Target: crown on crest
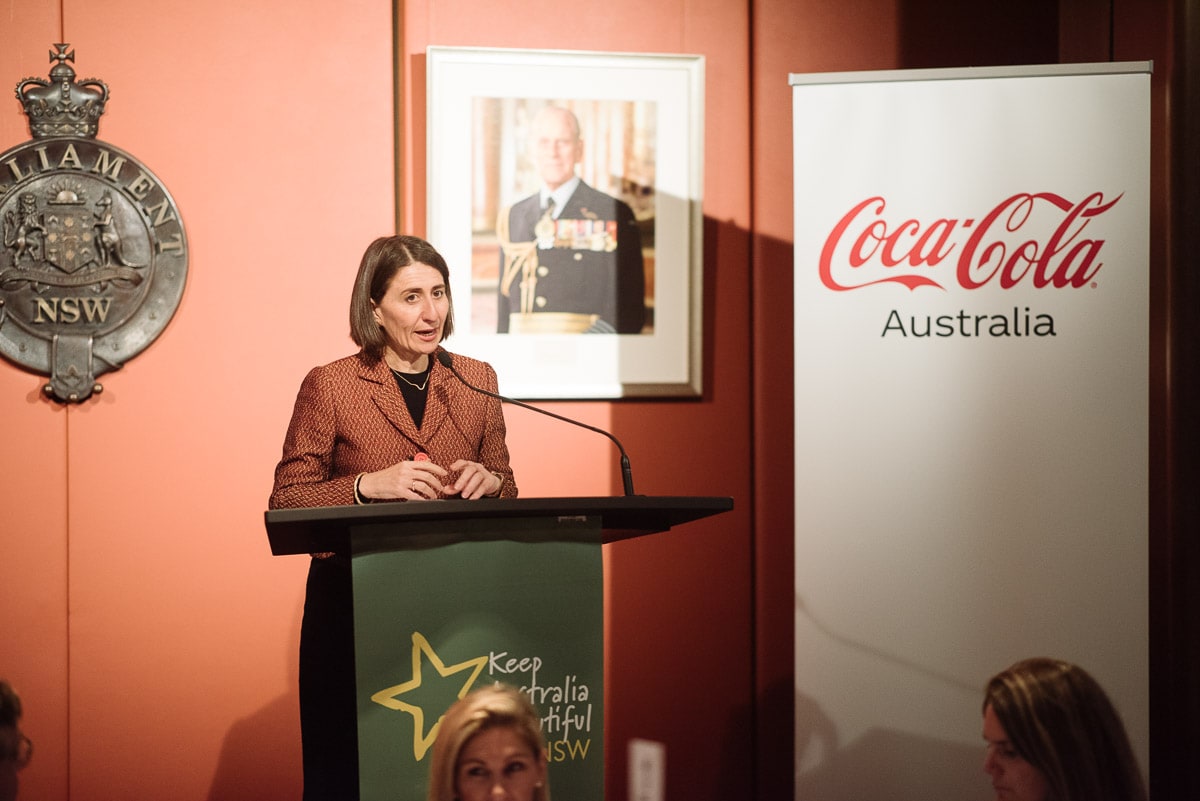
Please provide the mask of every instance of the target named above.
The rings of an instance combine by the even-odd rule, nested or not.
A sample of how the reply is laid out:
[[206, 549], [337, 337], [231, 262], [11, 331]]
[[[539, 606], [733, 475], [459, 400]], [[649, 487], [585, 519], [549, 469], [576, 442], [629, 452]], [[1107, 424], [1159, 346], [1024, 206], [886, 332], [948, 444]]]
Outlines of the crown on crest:
[[25, 78], [16, 85], [16, 94], [29, 118], [30, 129], [34, 139], [61, 136], [95, 138], [98, 131], [98, 123], [109, 95], [108, 86], [102, 81], [92, 78], [77, 82], [75, 70], [66, 62], [74, 62], [74, 51], [69, 51], [70, 44], [56, 43], [50, 54], [50, 62], [57, 62], [50, 72], [50, 80], [39, 78]]

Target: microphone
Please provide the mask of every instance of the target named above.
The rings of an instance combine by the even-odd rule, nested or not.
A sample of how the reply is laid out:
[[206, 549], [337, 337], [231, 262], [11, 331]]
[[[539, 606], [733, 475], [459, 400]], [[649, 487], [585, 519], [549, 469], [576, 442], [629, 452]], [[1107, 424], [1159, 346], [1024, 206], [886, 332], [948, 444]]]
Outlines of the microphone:
[[634, 496], [634, 491], [630, 463], [629, 459], [622, 445], [614, 435], [604, 430], [508, 397], [497, 394], [476, 386], [465, 379], [454, 367], [451, 354], [443, 349], [436, 352], [436, 358], [442, 365], [450, 370], [465, 386], [474, 391], [502, 401], [581, 427], [606, 436], [616, 445], [621, 455], [621, 468], [625, 496]]

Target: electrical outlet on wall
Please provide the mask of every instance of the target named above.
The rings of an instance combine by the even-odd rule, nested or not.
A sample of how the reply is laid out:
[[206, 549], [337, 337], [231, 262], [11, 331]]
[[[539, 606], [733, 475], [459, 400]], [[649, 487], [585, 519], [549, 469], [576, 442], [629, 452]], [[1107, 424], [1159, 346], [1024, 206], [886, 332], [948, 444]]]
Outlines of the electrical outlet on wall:
[[665, 788], [665, 770], [666, 748], [664, 743], [633, 738], [629, 743], [628, 761], [629, 765], [629, 782], [628, 795], [629, 801], [663, 801]]

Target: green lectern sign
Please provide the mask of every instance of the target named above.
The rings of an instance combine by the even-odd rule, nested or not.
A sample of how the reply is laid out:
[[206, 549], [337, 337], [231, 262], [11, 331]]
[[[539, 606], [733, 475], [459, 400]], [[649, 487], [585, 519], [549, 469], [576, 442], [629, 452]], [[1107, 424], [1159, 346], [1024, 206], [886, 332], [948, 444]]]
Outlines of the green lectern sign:
[[499, 680], [526, 692], [542, 716], [542, 729], [548, 744], [550, 784], [556, 796], [582, 801], [603, 800], [603, 599], [600, 520], [582, 521], [563, 539], [561, 527], [542, 532], [543, 520], [508, 521], [493, 538], [467, 540], [450, 529], [405, 540], [405, 547], [354, 555], [353, 564], [361, 800], [424, 799], [431, 752], [444, 710], [470, 690]]

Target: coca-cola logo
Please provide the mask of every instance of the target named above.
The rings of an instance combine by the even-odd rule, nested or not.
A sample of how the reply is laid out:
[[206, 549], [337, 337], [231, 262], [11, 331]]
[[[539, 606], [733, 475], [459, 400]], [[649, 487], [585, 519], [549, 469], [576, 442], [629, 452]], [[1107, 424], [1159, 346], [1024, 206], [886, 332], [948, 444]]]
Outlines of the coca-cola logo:
[[849, 210], [830, 231], [821, 252], [819, 271], [821, 282], [832, 291], [845, 291], [883, 283], [898, 283], [913, 290], [924, 285], [943, 289], [953, 281], [965, 289], [977, 289], [993, 283], [1005, 290], [1026, 282], [1037, 288], [1079, 288], [1090, 284], [1103, 265], [1099, 258], [1106, 239], [1088, 235], [1094, 220], [1115, 206], [1124, 194], [1106, 202], [1103, 193], [1093, 192], [1076, 203], [1052, 192], [1014, 194], [1000, 202], [982, 218], [942, 218], [926, 224], [917, 219], [889, 220], [885, 198], [877, 196], [865, 199]]

